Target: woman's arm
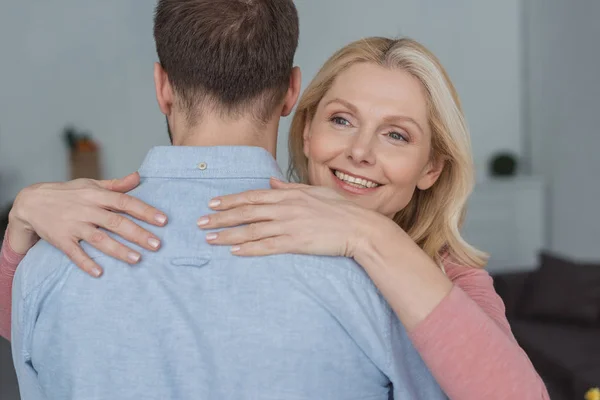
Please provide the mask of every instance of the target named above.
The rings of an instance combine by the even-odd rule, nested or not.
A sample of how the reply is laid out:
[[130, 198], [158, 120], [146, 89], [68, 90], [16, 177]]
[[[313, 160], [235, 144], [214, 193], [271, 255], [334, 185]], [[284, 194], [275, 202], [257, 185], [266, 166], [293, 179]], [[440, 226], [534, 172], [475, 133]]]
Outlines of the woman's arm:
[[483, 398], [548, 400], [546, 388], [529, 360], [512, 336], [501, 301], [494, 292], [489, 276], [458, 267], [445, 258], [448, 277], [424, 251], [391, 219], [348, 202], [328, 189], [272, 181], [272, 187], [283, 190], [255, 191], [221, 197], [211, 202], [211, 206], [217, 213], [203, 217], [198, 222], [202, 229], [230, 228], [207, 236], [208, 241], [216, 245], [233, 245], [232, 251], [237, 255], [246, 256], [292, 253], [353, 257], [364, 268], [403, 323], [426, 363], [446, 393], [454, 400], [478, 400]]
[[12, 209], [9, 218], [9, 223], [5, 233], [4, 239], [0, 253], [0, 335], [10, 341], [11, 327], [12, 287], [14, 274], [20, 261], [23, 259], [28, 250], [36, 244], [39, 239], [36, 233], [30, 230], [16, 218]]
[[548, 400], [549, 396], [545, 386], [526, 355], [516, 342], [505, 317], [502, 302], [494, 291], [491, 279], [484, 271], [479, 272], [447, 262], [447, 272], [454, 285], [449, 281], [430, 258], [407, 243], [399, 244], [408, 238], [397, 227], [377, 225], [377, 229], [364, 236], [370, 239], [356, 253], [355, 258], [365, 269], [407, 328], [415, 346], [445, 392], [453, 400], [478, 400], [482, 398]]
[[0, 335], [10, 341], [11, 325], [12, 287], [13, 278], [18, 264], [22, 259], [25, 256], [16, 252], [11, 248], [9, 241], [9, 230], [7, 229], [2, 246], [0, 250]]
[[461, 265], [446, 255], [443, 261], [446, 274], [453, 284], [463, 290], [499, 327], [511, 339], [516, 342], [509, 323], [506, 317], [506, 310], [503, 301], [495, 291], [493, 279], [486, 270]]

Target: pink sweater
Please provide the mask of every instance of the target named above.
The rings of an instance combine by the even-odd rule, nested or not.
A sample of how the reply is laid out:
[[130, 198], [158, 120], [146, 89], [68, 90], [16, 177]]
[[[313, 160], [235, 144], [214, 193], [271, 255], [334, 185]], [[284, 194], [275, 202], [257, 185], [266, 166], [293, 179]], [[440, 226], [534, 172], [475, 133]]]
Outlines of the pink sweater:
[[[546, 388], [527, 356], [515, 341], [506, 317], [503, 303], [494, 290], [492, 279], [486, 271], [462, 266], [446, 260], [445, 265], [446, 273], [455, 285], [450, 293], [425, 320], [420, 323], [409, 335], [430, 370], [450, 399], [455, 400], [479, 400], [483, 399], [506, 400], [550, 400]], [[0, 252], [0, 335], [10, 340], [11, 297], [12, 280], [18, 264], [24, 256], [13, 252], [6, 237]]]

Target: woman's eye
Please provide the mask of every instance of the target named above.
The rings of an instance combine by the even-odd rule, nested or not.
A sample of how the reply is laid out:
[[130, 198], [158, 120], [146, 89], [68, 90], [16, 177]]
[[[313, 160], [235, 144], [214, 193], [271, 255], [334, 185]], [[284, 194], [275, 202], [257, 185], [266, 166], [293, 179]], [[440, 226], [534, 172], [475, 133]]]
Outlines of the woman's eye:
[[340, 117], [334, 117], [330, 119], [330, 121], [337, 125], [348, 126], [350, 126], [351, 125], [349, 121], [344, 118]]
[[398, 132], [393, 131], [388, 133], [388, 137], [389, 137], [394, 140], [403, 141], [408, 141], [404, 135]]

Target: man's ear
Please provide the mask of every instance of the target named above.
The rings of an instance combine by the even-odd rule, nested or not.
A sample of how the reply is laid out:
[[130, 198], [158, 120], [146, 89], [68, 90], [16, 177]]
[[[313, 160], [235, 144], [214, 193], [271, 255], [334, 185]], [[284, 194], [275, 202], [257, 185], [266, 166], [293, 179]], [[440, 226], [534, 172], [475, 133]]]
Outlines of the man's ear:
[[157, 102], [161, 111], [165, 116], [169, 116], [171, 112], [174, 98], [173, 90], [169, 80], [166, 72], [159, 63], [154, 63], [154, 78]]
[[298, 100], [300, 94], [301, 88], [301, 71], [299, 67], [294, 67], [290, 76], [290, 80], [288, 90], [285, 98], [284, 105], [282, 111], [281, 116], [285, 117], [290, 115], [296, 104]]
[[427, 190], [433, 186], [438, 179], [442, 172], [446, 162], [445, 159], [441, 159], [435, 160], [431, 160], [427, 165], [423, 172], [421, 177], [417, 183], [417, 187], [421, 190]]

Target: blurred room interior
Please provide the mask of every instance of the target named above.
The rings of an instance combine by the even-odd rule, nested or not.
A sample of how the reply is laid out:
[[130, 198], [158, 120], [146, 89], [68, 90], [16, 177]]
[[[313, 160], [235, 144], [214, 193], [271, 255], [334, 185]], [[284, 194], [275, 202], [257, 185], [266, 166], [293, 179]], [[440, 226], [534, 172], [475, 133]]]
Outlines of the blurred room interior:
[[[563, 1], [555, 0], [458, 0], [451, 2], [439, 0], [296, 0], [302, 30], [297, 60], [306, 84], [329, 55], [348, 42], [366, 36], [410, 36], [425, 44], [440, 58], [458, 89], [470, 127], [477, 177], [464, 228], [465, 239], [491, 255], [488, 268], [505, 303], [514, 334], [548, 385], [552, 399], [583, 399], [587, 390], [600, 384], [600, 213], [597, 208], [600, 197], [600, 80], [597, 73], [600, 62], [600, 2], [592, 0]], [[156, 106], [151, 67], [156, 58], [151, 32], [154, 1], [108, 0], [93, 2], [66, 0], [0, 2], [0, 46], [3, 61], [0, 76], [0, 234], [5, 230], [7, 212], [16, 194], [27, 185], [44, 181], [63, 181], [74, 177], [111, 178], [134, 172], [151, 146], [169, 144], [163, 117]], [[8, 342], [0, 338], [0, 400], [17, 400], [18, 395]], [[278, 162], [286, 170], [289, 118], [280, 127]], [[596, 301], [596, 320], [577, 312]]]

